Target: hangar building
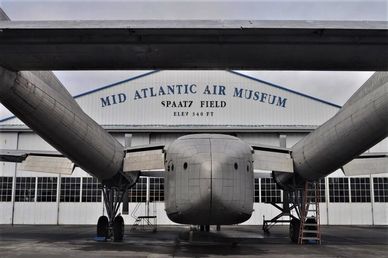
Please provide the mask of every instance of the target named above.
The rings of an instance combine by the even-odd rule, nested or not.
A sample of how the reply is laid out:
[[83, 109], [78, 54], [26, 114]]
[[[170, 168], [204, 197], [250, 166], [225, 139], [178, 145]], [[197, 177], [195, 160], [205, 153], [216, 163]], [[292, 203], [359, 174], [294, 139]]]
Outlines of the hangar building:
[[[206, 132], [231, 134], [240, 138], [248, 143], [257, 143], [278, 146], [282, 144], [289, 147], [330, 118], [339, 110], [340, 106], [264, 81], [231, 71], [152, 71], [139, 76], [75, 96], [78, 103], [86, 112], [124, 145], [131, 146], [158, 143], [168, 144], [178, 137], [186, 134]], [[2, 162], [0, 172], [0, 224], [96, 224], [98, 218], [104, 211], [101, 192], [97, 180], [77, 167], [71, 176], [23, 171], [19, 170], [16, 164]], [[321, 224], [388, 225], [388, 174], [345, 178], [341, 171], [336, 171], [321, 181]], [[123, 216], [126, 224], [132, 224], [137, 216], [145, 215], [147, 195], [150, 201], [149, 210], [152, 215], [156, 215], [158, 224], [172, 224], [164, 212], [164, 185], [163, 178], [141, 178], [138, 184], [128, 193], [129, 203], [129, 211], [123, 209]], [[41, 150], [54, 150], [50, 146], [14, 116], [0, 121], [0, 149]], [[282, 193], [271, 178], [255, 178], [254, 211], [252, 216], [245, 224], [262, 224], [263, 218], [271, 218], [279, 212], [269, 202], [281, 202]], [[373, 147], [371, 151], [388, 151], [388, 139]]]

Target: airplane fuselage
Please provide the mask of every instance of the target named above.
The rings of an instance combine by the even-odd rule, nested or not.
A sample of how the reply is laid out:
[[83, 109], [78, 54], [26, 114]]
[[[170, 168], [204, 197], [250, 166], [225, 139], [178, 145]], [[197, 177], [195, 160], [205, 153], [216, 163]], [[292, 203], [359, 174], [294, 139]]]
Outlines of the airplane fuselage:
[[206, 225], [221, 225], [242, 223], [250, 218], [253, 211], [253, 160], [251, 147], [238, 138], [226, 135], [207, 134], [181, 136], [171, 144], [166, 151], [165, 168], [166, 173], [165, 180], [165, 207], [168, 217], [176, 223]]

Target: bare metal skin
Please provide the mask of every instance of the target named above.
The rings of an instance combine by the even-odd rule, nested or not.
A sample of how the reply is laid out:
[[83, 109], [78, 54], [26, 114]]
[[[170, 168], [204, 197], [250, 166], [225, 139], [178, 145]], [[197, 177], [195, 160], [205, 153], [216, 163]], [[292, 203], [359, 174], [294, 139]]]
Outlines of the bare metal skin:
[[[377, 72], [354, 94], [336, 115], [300, 141], [292, 147], [292, 152], [294, 163], [294, 170], [297, 177], [296, 182], [301, 182], [305, 180], [315, 181], [331, 173], [344, 165], [388, 136], [388, 72]], [[281, 186], [286, 187], [291, 185], [293, 181], [292, 176], [281, 173], [274, 173], [275, 179]]]
[[[349, 30], [344, 34], [342, 28], [322, 31], [319, 23], [311, 28], [311, 24], [302, 24], [290, 29], [289, 40], [284, 40], [285, 35], [276, 29], [279, 24], [262, 25], [249, 23], [243, 31], [240, 23], [232, 22], [226, 31], [223, 24], [205, 24], [205, 29], [189, 28], [183, 23], [178, 28], [174, 22], [169, 22], [148, 31], [143, 28], [132, 28], [133, 37], [127, 33], [129, 27], [119, 23], [110, 23], [116, 30], [100, 30], [101, 23], [44, 23], [0, 22], [1, 33], [0, 60], [0, 102], [46, 141], [87, 172], [96, 177], [106, 186], [128, 186], [128, 182], [122, 182], [124, 147], [87, 115], [82, 110], [59, 81], [49, 72], [16, 72], [7, 70], [67, 68], [152, 68], [250, 68], [298, 68], [341, 70], [351, 68], [372, 70], [366, 68], [387, 69], [386, 24], [375, 23], [375, 30], [371, 30], [371, 24], [358, 23], [361, 28]], [[209, 225], [215, 224], [220, 225], [241, 223], [249, 219], [253, 210], [254, 183], [252, 147], [235, 137], [213, 134], [197, 134], [178, 138], [165, 151], [165, 206], [168, 217], [174, 222], [186, 224]], [[298, 143], [292, 149], [294, 173], [273, 172], [275, 181], [285, 188], [292, 188], [294, 183], [300, 184], [307, 180], [318, 180], [339, 168], [386, 137], [388, 133], [388, 73], [375, 73], [352, 97], [336, 115]], [[115, 203], [115, 191], [105, 189], [105, 206], [109, 208], [109, 224], [115, 234], [122, 240], [121, 215], [116, 217], [120, 202]], [[272, 37], [273, 42], [292, 42], [288, 45], [266, 43], [264, 58], [259, 44], [252, 44], [248, 42], [259, 42], [261, 28], [268, 34], [268, 25], [275, 26]], [[333, 36], [342, 38], [342, 44], [321, 44], [331, 42]], [[148, 40], [153, 36], [156, 40], [155, 49], [150, 48]], [[364, 45], [359, 37], [377, 40]], [[103, 222], [99, 219], [98, 228], [109, 229]], [[0, 7], [0, 20], [8, 20]], [[175, 62], [183, 56], [189, 57], [181, 64]], [[95, 30], [86, 32], [80, 29], [86, 26]], [[310, 38], [310, 45], [300, 44]], [[120, 222], [114, 226], [115, 218], [121, 218]], [[296, 52], [304, 61], [294, 58]], [[165, 37], [158, 36], [170, 32], [175, 32]], [[254, 33], [247, 39], [246, 31]], [[147, 37], [137, 37], [146, 31]], [[97, 37], [85, 37], [93, 32]], [[336, 55], [338, 46], [342, 55]], [[70, 27], [63, 31], [63, 24]], [[213, 32], [216, 37], [207, 37]], [[172, 53], [180, 58], [171, 58]], [[107, 50], [101, 56], [101, 49]], [[109, 40], [113, 40], [115, 44], [109, 44]], [[81, 57], [72, 53], [82, 53]], [[231, 57], [231, 53], [241, 53]], [[355, 59], [361, 62], [348, 62]], [[185, 42], [189, 44], [175, 44]], [[138, 51], [143, 48], [147, 51]]]
[[300, 141], [292, 148], [294, 161], [295, 170], [298, 175], [308, 180], [316, 180], [329, 174], [344, 165], [388, 136], [388, 73], [376, 73], [369, 80], [375, 80], [379, 77], [379, 86], [358, 99], [354, 103], [347, 105], [342, 109], [332, 118], [312, 133]]
[[250, 146], [236, 137], [225, 135], [207, 134], [181, 136], [171, 144], [166, 151], [165, 204], [168, 217], [175, 222], [185, 224], [199, 224], [203, 225], [220, 224], [235, 224], [243, 222], [250, 218], [253, 210], [253, 180], [252, 151]]
[[[253, 204], [253, 186], [252, 155], [250, 146], [235, 137], [209, 134], [207, 135], [190, 135], [179, 138], [166, 149], [166, 211], [171, 220], [179, 223], [196, 224], [234, 224], [243, 222], [251, 216]], [[124, 147], [81, 110], [79, 106], [65, 89], [47, 74], [34, 72], [12, 72], [0, 67], [0, 101], [11, 111], [45, 140], [79, 166], [102, 181], [113, 179], [121, 172], [124, 155]], [[345, 164], [386, 137], [388, 133], [388, 73], [376, 73], [348, 102], [335, 116], [293, 147], [294, 173], [298, 182], [322, 178]], [[292, 173], [275, 173], [274, 178], [282, 187], [288, 187], [294, 182]]]
[[113, 177], [121, 170], [124, 154], [123, 146], [87, 115], [86, 115], [67, 91], [62, 87], [55, 87], [54, 83], [46, 83], [35, 74], [32, 72], [12, 72], [0, 67], [0, 101], [5, 106], [20, 119], [46, 141], [84, 170], [102, 180], [109, 179]]

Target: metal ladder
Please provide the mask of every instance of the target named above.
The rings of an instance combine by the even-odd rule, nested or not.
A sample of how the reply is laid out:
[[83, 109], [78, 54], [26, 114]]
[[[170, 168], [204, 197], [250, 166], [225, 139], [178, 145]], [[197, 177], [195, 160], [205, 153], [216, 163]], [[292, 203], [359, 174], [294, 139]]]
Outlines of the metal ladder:
[[306, 182], [302, 199], [301, 208], [301, 214], [299, 236], [298, 240], [298, 244], [303, 244], [307, 242], [317, 244], [321, 244], [320, 216], [319, 206], [320, 196], [320, 191], [319, 182]]
[[149, 215], [149, 203], [146, 203], [145, 206], [147, 215], [143, 216], [136, 216], [137, 211], [142, 203], [137, 203], [136, 207], [134, 209], [131, 214], [131, 215], [135, 220], [130, 230], [131, 232], [140, 230], [141, 231], [147, 231], [156, 232], [157, 230], [157, 217], [155, 213], [156, 213], [156, 205], [154, 202], [154, 215], [152, 216]]
[[139, 208], [141, 204], [140, 202], [138, 203], [137, 203], [135, 207], [131, 213], [131, 217], [135, 219], [135, 221], [132, 226], [130, 230], [131, 231], [135, 231], [137, 227], [138, 227], [141, 220], [136, 216], [137, 211]]

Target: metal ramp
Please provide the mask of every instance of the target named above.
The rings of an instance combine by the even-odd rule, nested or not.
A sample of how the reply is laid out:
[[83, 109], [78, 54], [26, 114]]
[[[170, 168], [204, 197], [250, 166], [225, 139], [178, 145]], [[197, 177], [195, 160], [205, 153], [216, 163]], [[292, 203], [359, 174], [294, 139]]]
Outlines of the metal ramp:
[[298, 244], [313, 243], [317, 244], [321, 244], [320, 218], [319, 201], [320, 203], [320, 188], [318, 182], [306, 182], [302, 199], [300, 217], [300, 226], [299, 233]]

